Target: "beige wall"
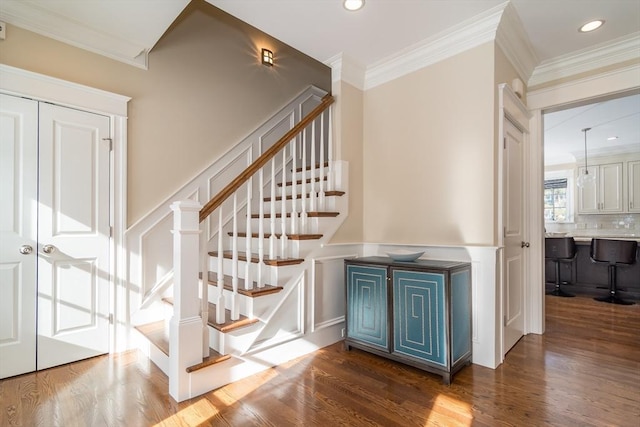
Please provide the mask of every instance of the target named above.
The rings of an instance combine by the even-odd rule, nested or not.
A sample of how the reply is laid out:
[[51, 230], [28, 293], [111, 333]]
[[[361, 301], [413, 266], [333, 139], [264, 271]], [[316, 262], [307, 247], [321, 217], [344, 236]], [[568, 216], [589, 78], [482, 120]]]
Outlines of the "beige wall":
[[[6, 40], [0, 41], [0, 63], [132, 97], [129, 107], [128, 144], [128, 225], [133, 224], [252, 131], [296, 95], [312, 84], [330, 92], [331, 80], [329, 68], [201, 0], [194, 0], [149, 54], [149, 70], [145, 71], [35, 34], [9, 25]], [[276, 64], [272, 69], [259, 64], [259, 49], [264, 46], [273, 48]]]
[[495, 146], [494, 129], [495, 109], [494, 102], [494, 43], [490, 42], [395, 80], [369, 90], [364, 95], [364, 199], [363, 204], [364, 242], [376, 242], [441, 245], [490, 245], [494, 243], [495, 192], [494, 183]]
[[341, 81], [333, 85], [333, 93], [337, 100], [334, 110], [334, 132], [338, 159], [347, 161], [349, 165], [349, 186], [348, 190], [349, 204], [349, 216], [332, 238], [331, 243], [359, 243], [363, 241], [363, 115], [363, 92], [349, 84]]

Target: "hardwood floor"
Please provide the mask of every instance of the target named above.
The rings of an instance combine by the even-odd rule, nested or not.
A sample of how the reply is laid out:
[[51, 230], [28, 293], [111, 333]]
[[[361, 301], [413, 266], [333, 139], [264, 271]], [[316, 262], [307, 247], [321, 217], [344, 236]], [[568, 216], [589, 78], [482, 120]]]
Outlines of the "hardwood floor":
[[0, 425], [51, 426], [345, 426], [621, 426], [639, 427], [640, 421], [640, 305], [617, 306], [596, 302], [587, 297], [563, 298], [547, 296], [547, 331], [544, 336], [526, 335], [508, 354], [504, 364], [495, 370], [473, 365], [463, 369], [449, 386], [444, 386], [437, 376], [356, 350], [344, 351], [340, 342], [312, 354], [180, 404], [175, 403], [168, 395], [167, 378], [150, 362], [136, 351], [110, 356], [105, 356], [0, 381]]

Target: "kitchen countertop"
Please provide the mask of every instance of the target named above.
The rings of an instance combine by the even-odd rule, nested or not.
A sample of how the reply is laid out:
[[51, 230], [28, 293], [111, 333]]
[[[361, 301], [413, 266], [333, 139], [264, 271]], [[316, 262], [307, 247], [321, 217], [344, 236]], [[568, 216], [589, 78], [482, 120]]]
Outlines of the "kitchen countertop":
[[594, 238], [606, 239], [625, 240], [634, 240], [640, 243], [640, 235], [636, 233], [622, 234], [608, 234], [600, 233], [596, 234], [586, 233], [569, 232], [565, 233], [545, 233], [545, 237], [574, 237], [575, 242], [590, 242]]

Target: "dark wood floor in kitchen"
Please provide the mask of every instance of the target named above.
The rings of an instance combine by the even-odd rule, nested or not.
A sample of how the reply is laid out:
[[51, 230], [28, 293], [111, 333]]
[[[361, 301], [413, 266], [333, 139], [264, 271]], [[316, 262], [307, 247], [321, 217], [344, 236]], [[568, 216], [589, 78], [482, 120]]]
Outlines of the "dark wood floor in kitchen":
[[547, 296], [547, 331], [544, 336], [530, 335], [523, 338], [509, 353], [504, 364], [495, 370], [473, 365], [460, 372], [450, 387], [442, 385], [437, 376], [356, 350], [345, 352], [340, 343], [178, 405], [168, 395], [166, 377], [151, 363], [137, 352], [101, 357], [0, 381], [0, 425], [45, 426], [317, 426], [543, 426], [640, 426], [640, 305], [620, 306], [598, 303], [587, 297], [563, 298]]

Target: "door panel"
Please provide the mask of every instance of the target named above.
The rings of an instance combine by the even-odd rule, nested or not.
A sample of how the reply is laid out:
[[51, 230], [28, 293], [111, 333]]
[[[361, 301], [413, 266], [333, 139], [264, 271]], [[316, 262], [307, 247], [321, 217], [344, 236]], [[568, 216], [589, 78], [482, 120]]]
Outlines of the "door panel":
[[38, 349], [37, 368], [41, 369], [90, 357], [108, 352], [109, 344], [109, 160], [109, 117], [48, 104], [41, 104], [40, 114], [39, 209], [38, 233], [39, 247], [38, 280]]
[[[36, 265], [37, 253], [35, 221], [37, 206], [37, 125], [38, 103], [27, 99], [0, 94], [0, 379], [36, 370]], [[21, 254], [19, 249], [24, 246], [34, 248], [30, 254]]]
[[524, 256], [521, 244], [525, 239], [524, 226], [524, 210], [523, 206], [526, 194], [523, 177], [523, 172], [525, 151], [523, 133], [507, 120], [505, 124], [505, 172], [504, 176], [505, 202], [504, 259], [503, 309], [504, 321], [503, 350], [504, 354], [524, 335], [524, 293], [525, 273]]

